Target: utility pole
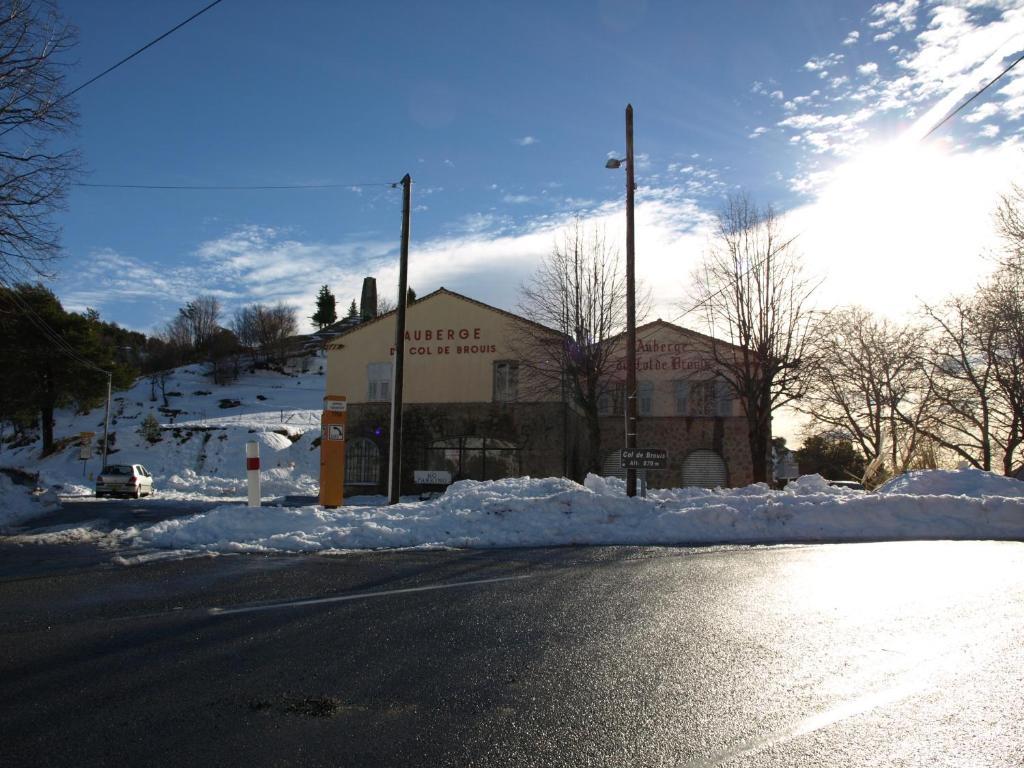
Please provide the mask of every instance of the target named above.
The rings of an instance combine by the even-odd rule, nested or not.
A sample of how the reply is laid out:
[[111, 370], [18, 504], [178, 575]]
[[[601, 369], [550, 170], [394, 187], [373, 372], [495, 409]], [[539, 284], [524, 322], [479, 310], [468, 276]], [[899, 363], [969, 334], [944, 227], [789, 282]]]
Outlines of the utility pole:
[[406, 318], [408, 256], [410, 231], [411, 177], [407, 173], [401, 180], [403, 191], [403, 204], [398, 295], [396, 319], [395, 353], [391, 416], [390, 452], [389, 465], [389, 504], [399, 503], [401, 492], [402, 414], [404, 367], [404, 350]]
[[[626, 358], [627, 421], [626, 428], [626, 449], [633, 449], [637, 448], [637, 421], [636, 342], [635, 279], [634, 202], [635, 183], [634, 178], [633, 117], [633, 108], [629, 103], [626, 108], [626, 290], [627, 353]], [[627, 468], [626, 487], [627, 496], [632, 497], [636, 495], [637, 485], [637, 469]]]
[[107, 394], [105, 412], [103, 442], [101, 472], [106, 467], [106, 463], [108, 447], [108, 432], [112, 390], [112, 372], [107, 372]]

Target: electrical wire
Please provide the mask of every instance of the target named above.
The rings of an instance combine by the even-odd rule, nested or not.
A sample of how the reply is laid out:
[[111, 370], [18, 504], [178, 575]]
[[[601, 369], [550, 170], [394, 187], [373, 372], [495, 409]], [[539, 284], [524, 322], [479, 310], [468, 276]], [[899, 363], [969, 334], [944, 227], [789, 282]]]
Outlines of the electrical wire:
[[364, 182], [297, 185], [167, 185], [145, 184], [94, 183], [78, 182], [73, 186], [89, 188], [152, 190], [205, 191], [240, 191], [295, 190], [350, 189], [364, 187], [387, 187], [396, 188], [400, 182]]
[[[85, 88], [118, 68], [200, 16], [221, 2], [223, 0], [215, 0], [172, 28], [101, 72], [55, 100], [50, 106], [51, 107], [64, 101]], [[0, 137], [21, 126], [20, 124], [14, 124], [0, 132]]]
[[33, 309], [18, 293], [16, 287], [11, 285], [4, 279], [0, 277], [0, 287], [7, 289], [8, 295], [12, 301], [22, 312], [24, 317], [60, 352], [82, 365], [110, 377], [111, 373], [83, 357], [54, 329], [41, 317]]
[[925, 140], [933, 133], [977, 98], [1006, 74], [1024, 59], [1024, 54], [1022, 54], [1001, 72], [979, 90], [949, 113], [926, 133], [922, 136], [921, 141]]
[[67, 99], [121, 66], [186, 25], [219, 4], [223, 0], [214, 0], [212, 2], [186, 19], [143, 46], [77, 87], [62, 97], [62, 99]]

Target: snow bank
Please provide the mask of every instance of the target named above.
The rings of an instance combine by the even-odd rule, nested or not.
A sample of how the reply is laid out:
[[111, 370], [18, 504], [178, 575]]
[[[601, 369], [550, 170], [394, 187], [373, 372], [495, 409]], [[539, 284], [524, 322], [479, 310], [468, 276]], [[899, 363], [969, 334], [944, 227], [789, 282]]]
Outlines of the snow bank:
[[677, 489], [659, 492], [646, 499], [625, 497], [619, 481], [590, 476], [583, 486], [562, 478], [537, 479], [517, 478], [486, 482], [462, 481], [453, 484], [445, 494], [431, 501], [390, 506], [326, 509], [315, 506], [298, 508], [221, 506], [205, 514], [118, 532], [131, 544], [144, 547], [222, 552], [317, 551], [373, 548], [510, 547], [585, 544], [663, 545], [709, 543], [891, 540], [910, 539], [1024, 539], [1024, 501], [1021, 497], [929, 495], [890, 492], [875, 494], [832, 488], [819, 479], [807, 479], [779, 492], [760, 485], [739, 489]]
[[954, 470], [926, 470], [909, 472], [892, 479], [877, 489], [879, 494], [947, 495], [979, 497], [988, 496], [1013, 497], [1024, 497], [1024, 483], [1011, 477], [1007, 477], [971, 468]]
[[58, 497], [51, 491], [36, 493], [29, 487], [15, 483], [11, 478], [4, 474], [0, 474], [0, 530], [41, 516], [58, 508], [60, 504]]

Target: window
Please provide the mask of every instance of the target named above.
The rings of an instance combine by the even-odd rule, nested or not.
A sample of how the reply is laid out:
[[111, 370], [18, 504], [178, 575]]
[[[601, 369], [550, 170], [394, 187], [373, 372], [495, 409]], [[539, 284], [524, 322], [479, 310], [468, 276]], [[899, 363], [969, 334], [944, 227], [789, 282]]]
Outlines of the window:
[[389, 361], [380, 363], [369, 363], [367, 367], [368, 387], [367, 400], [371, 402], [378, 401], [391, 401], [391, 385], [393, 365]]
[[511, 402], [518, 399], [518, 373], [519, 363], [515, 361], [495, 361], [494, 366], [493, 391], [493, 399], [497, 402]]
[[640, 381], [637, 387], [637, 396], [638, 400], [637, 405], [638, 414], [644, 416], [650, 416], [653, 410], [653, 397], [654, 389], [653, 382], [649, 381]]
[[733, 396], [728, 382], [722, 379], [712, 379], [697, 381], [674, 381], [675, 405], [677, 415], [702, 416], [718, 416], [723, 417], [732, 415], [732, 404]]
[[673, 382], [674, 386], [675, 412], [678, 415], [688, 415], [689, 382], [678, 380]]
[[367, 438], [359, 437], [347, 442], [345, 453], [345, 483], [351, 485], [376, 485], [379, 480], [380, 459], [379, 450], [376, 444]]
[[715, 383], [716, 387], [715, 416], [727, 417], [732, 415], [732, 392], [728, 382], [722, 379], [718, 379]]
[[511, 442], [493, 438], [484, 438], [469, 436], [434, 441], [427, 449], [427, 469], [449, 471], [455, 479], [464, 479], [487, 480], [518, 476], [520, 471], [520, 449]]
[[612, 383], [605, 388], [599, 396], [597, 401], [598, 413], [603, 416], [616, 415], [622, 415], [624, 412], [624, 406], [625, 392], [624, 385], [620, 383]]

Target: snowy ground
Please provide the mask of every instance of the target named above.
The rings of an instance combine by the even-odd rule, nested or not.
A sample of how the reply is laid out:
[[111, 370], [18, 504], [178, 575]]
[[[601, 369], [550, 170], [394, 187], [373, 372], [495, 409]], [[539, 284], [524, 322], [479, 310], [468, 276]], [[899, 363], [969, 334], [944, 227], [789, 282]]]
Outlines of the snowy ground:
[[31, 487], [16, 483], [11, 478], [4, 474], [0, 474], [0, 530], [32, 519], [47, 514], [60, 506], [58, 496], [52, 491], [37, 492]]
[[[176, 369], [166, 383], [168, 406], [165, 410], [159, 390], [154, 401], [150, 382], [143, 378], [131, 389], [114, 394], [111, 419], [112, 449], [107, 461], [114, 463], [141, 463], [153, 474], [157, 493], [170, 498], [240, 498], [245, 496], [245, 442], [259, 442], [266, 495], [316, 494], [320, 455], [311, 441], [318, 436], [324, 386], [321, 358], [308, 358], [309, 371], [291, 370], [285, 374], [269, 371], [246, 373], [236, 382], [221, 387], [213, 384], [201, 365]], [[40, 483], [64, 496], [92, 495], [95, 477], [101, 468], [98, 454], [83, 463], [75, 439], [80, 432], [95, 432], [97, 445], [103, 430], [103, 407], [81, 415], [65, 409], [56, 414], [55, 439], [65, 446], [42, 461], [38, 442], [14, 449], [7, 447], [0, 448], [0, 467], [12, 467], [39, 474]], [[140, 427], [151, 413], [161, 424], [160, 440], [152, 444], [141, 436]]]
[[[760, 485], [737, 489], [676, 489], [653, 491], [648, 499], [626, 499], [621, 481], [590, 476], [584, 486], [565, 479], [518, 478], [489, 482], [461, 481], [435, 500], [387, 506], [378, 498], [351, 499], [342, 509], [219, 506], [206, 513], [103, 534], [88, 527], [45, 535], [147, 551], [225, 553], [279, 551], [326, 552], [385, 547], [507, 547], [582, 544], [666, 544], [933, 539], [1024, 539], [1024, 482], [974, 470], [916, 472], [895, 479], [874, 493], [835, 489], [813, 475], [776, 492]], [[254, 440], [260, 443], [263, 497], [318, 494], [319, 453], [314, 445], [324, 385], [318, 359], [309, 372], [246, 374], [237, 384], [215, 387], [197, 366], [177, 370], [166, 385], [172, 413], [158, 408], [146, 380], [116, 397], [111, 429], [116, 436], [110, 462], [144, 463], [154, 476], [158, 498], [237, 500], [245, 496], [244, 443]], [[0, 485], [0, 528], [16, 525], [52, 509], [54, 489], [67, 496], [92, 495], [92, 478], [99, 468], [99, 458], [83, 463], [70, 439], [82, 431], [102, 432], [102, 409], [88, 414], [60, 413], [56, 438], [69, 441], [64, 449], [40, 462], [36, 444], [0, 452], [0, 465], [39, 473], [40, 484], [52, 491], [43, 497], [8, 482]], [[151, 445], [138, 431], [150, 412], [161, 420], [161, 440]]]

